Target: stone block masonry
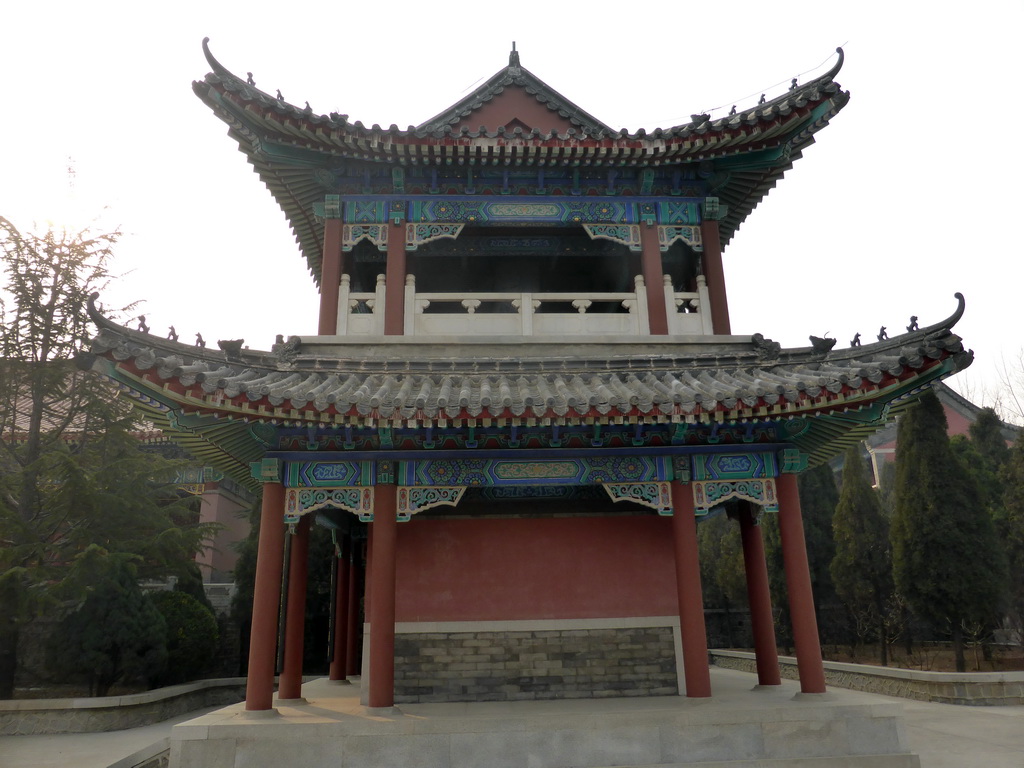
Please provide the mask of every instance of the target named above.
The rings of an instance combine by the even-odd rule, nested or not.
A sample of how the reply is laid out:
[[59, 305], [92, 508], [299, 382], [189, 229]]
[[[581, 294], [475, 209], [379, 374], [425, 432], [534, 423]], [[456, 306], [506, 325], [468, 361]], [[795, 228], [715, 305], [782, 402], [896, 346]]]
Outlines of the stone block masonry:
[[120, 696], [59, 699], [25, 699], [0, 701], [0, 736], [104, 732], [146, 726], [202, 708], [231, 704], [244, 698], [246, 678], [224, 678], [203, 680], [139, 693]]
[[674, 695], [678, 693], [673, 630], [671, 626], [649, 627], [515, 631], [435, 632], [400, 634], [396, 637], [395, 664], [395, 703], [538, 700], [543, 699]]
[[[939, 703], [984, 706], [1024, 705], [1024, 672], [979, 672], [957, 673], [926, 671], [825, 661], [824, 666], [827, 685], [865, 692]], [[708, 655], [716, 667], [751, 672], [755, 671], [755, 658], [753, 653], [712, 649]], [[782, 678], [798, 679], [796, 660], [790, 657], [779, 657]]]

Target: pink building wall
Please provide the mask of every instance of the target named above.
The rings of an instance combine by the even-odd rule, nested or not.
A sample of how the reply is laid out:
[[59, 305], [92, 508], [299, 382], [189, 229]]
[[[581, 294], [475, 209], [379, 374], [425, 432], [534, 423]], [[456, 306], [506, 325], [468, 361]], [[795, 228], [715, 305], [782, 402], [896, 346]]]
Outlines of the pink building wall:
[[670, 518], [651, 515], [556, 518], [415, 519], [398, 527], [396, 620], [407, 622], [601, 618], [675, 615], [678, 611]]
[[195, 556], [206, 583], [230, 582], [234, 580], [233, 573], [238, 557], [234, 544], [246, 538], [250, 525], [247, 513], [249, 504], [216, 483], [206, 483], [204, 492], [201, 497], [200, 516], [200, 523], [215, 523], [223, 526], [210, 545]]

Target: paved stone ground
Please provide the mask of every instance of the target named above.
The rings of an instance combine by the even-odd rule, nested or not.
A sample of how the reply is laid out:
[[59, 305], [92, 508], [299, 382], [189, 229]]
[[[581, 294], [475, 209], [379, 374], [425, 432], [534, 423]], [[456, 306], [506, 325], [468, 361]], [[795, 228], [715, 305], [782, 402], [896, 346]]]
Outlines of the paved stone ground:
[[[879, 700], [899, 702], [904, 705], [906, 726], [911, 748], [920, 755], [922, 768], [1024, 768], [1024, 706], [974, 707], [920, 702], [858, 693], [858, 697], [870, 696]], [[173, 725], [212, 710], [201, 710], [189, 715], [142, 728], [107, 733], [48, 736], [16, 736], [0, 738], [0, 768], [104, 768], [168, 736]], [[723, 682], [754, 682], [752, 674], [713, 668], [712, 683], [721, 678]], [[831, 689], [838, 695], [844, 695], [842, 689]], [[551, 701], [542, 704], [551, 707]]]
[[967, 706], [921, 702], [878, 696], [878, 698], [904, 702], [905, 722], [911, 749], [920, 756], [922, 768], [1024, 768], [1024, 706]]

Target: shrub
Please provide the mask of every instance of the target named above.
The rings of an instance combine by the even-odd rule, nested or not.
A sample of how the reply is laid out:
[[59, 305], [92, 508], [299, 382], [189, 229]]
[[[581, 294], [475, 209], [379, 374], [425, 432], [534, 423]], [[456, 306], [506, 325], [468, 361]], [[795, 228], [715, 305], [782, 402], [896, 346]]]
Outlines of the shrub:
[[61, 621], [49, 644], [48, 667], [66, 679], [83, 676], [87, 678], [91, 695], [106, 696], [112, 685], [122, 680], [150, 679], [161, 674], [167, 659], [164, 619], [153, 603], [138, 587], [134, 566], [124, 560], [111, 558], [104, 563], [105, 569], [79, 608]]
[[219, 644], [218, 629], [215, 615], [198, 600], [190, 595], [179, 591], [153, 592], [150, 597], [157, 610], [162, 614], [166, 627], [166, 642], [168, 660], [165, 671], [148, 679], [152, 687], [182, 683], [198, 678], [210, 667]]

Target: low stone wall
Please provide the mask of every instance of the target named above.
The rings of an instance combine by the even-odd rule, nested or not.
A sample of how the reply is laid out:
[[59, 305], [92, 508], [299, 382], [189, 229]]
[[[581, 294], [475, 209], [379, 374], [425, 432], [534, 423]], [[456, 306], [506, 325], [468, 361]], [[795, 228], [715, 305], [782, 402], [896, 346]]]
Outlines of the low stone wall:
[[672, 626], [648, 627], [505, 631], [407, 633], [396, 635], [395, 686], [396, 704], [447, 701], [504, 701], [566, 698], [671, 695], [678, 691]]
[[246, 678], [228, 678], [197, 681], [192, 683], [167, 687], [133, 695], [68, 699], [8, 700], [0, 701], [0, 735], [34, 735], [112, 731], [149, 725], [202, 708], [233, 704], [244, 699]]
[[[826, 683], [831, 686], [924, 701], [968, 705], [1024, 705], [1024, 672], [989, 672], [956, 673], [923, 671], [826, 661], [824, 664]], [[708, 653], [712, 664], [720, 667], [756, 673], [754, 653], [745, 652], [713, 650]], [[799, 680], [796, 661], [794, 657], [779, 657], [781, 677]]]

